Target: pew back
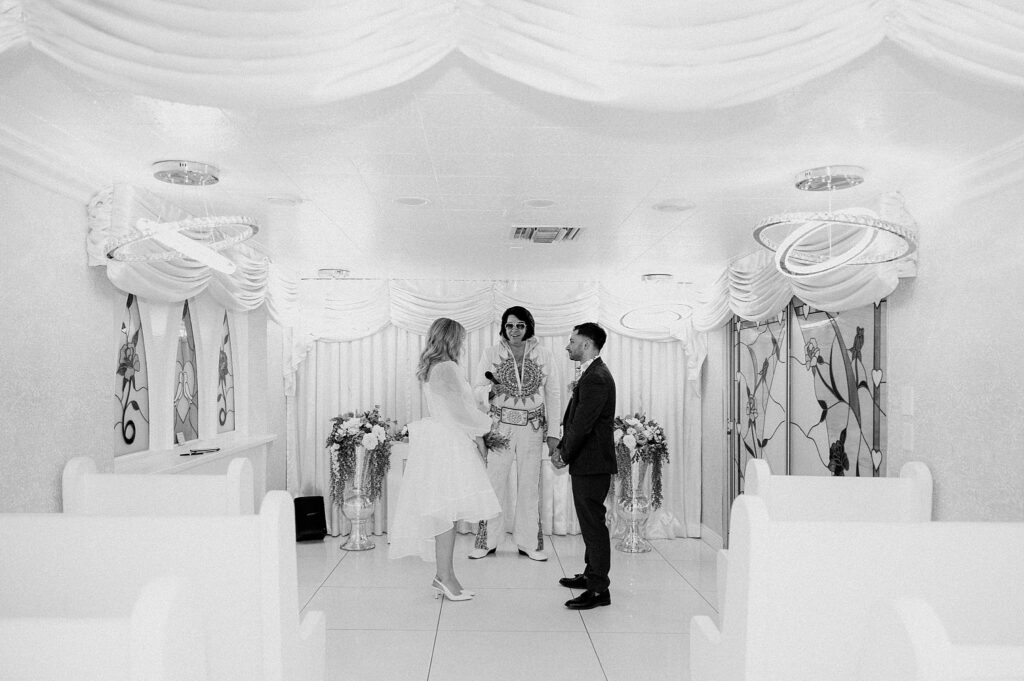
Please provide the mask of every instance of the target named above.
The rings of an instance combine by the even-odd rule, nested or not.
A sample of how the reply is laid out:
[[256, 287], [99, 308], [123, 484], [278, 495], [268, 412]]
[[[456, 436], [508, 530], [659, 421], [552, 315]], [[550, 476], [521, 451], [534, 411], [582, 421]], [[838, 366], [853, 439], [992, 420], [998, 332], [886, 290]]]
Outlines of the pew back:
[[691, 662], [694, 681], [713, 679], [787, 679], [792, 681], [849, 678], [856, 667], [860, 636], [871, 624], [873, 614], [898, 597], [919, 597], [933, 606], [954, 643], [968, 645], [1024, 645], [1024, 590], [1011, 589], [1024, 563], [1024, 523], [907, 523], [780, 521], [771, 519], [762, 498], [743, 495], [734, 503], [728, 573], [720, 630], [707, 618], [695, 618], [691, 630]]
[[164, 474], [125, 474], [99, 473], [94, 461], [87, 457], [75, 457], [66, 463], [62, 476], [63, 513], [87, 515], [121, 515], [125, 516], [182, 515], [198, 516], [252, 514], [254, 510], [254, 475], [251, 461], [243, 456], [231, 461], [225, 474], [184, 475]]
[[[165, 575], [186, 576], [201, 610], [208, 650], [210, 679], [280, 679], [296, 662], [302, 648], [298, 610], [293, 508], [291, 497], [283, 491], [268, 492], [259, 515], [122, 517], [57, 514], [0, 514], [0, 546], [4, 546], [4, 560], [0, 561], [0, 617], [103, 617], [106, 613], [128, 611], [149, 580]], [[323, 614], [313, 613], [313, 624], [305, 623], [305, 629], [320, 637], [320, 653], [322, 657]]]

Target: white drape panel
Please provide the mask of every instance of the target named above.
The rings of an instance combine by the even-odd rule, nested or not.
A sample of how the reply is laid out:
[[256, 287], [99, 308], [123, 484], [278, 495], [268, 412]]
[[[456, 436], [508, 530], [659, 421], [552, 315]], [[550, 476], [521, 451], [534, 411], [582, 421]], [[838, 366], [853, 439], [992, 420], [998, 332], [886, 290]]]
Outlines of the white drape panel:
[[[322, 495], [329, 499], [329, 456], [325, 446], [331, 418], [345, 412], [381, 407], [382, 413], [400, 426], [424, 415], [420, 386], [414, 374], [426, 334], [389, 325], [374, 334], [358, 339], [338, 342], [314, 341], [306, 360], [298, 369], [295, 394], [287, 402], [288, 490], [296, 495]], [[642, 410], [664, 426], [670, 447], [671, 462], [664, 470], [665, 503], [649, 522], [649, 537], [700, 536], [700, 398], [688, 388], [686, 347], [675, 341], [652, 341], [627, 337], [611, 332], [603, 354], [616, 379], [618, 398], [617, 413], [624, 415]], [[545, 464], [543, 472], [543, 526], [546, 533], [578, 533], [579, 528], [572, 505], [568, 474]], [[469, 331], [462, 365], [467, 373], [485, 349], [498, 339], [498, 318], [493, 318], [488, 325]], [[571, 380], [574, 365], [564, 351], [567, 335], [538, 337], [558, 357], [563, 357], [563, 383]], [[328, 520], [332, 534], [348, 532], [347, 522], [335, 507]], [[374, 533], [386, 529], [385, 503], [379, 503], [375, 515]]]
[[773, 252], [760, 250], [733, 261], [726, 270], [705, 293], [707, 300], [693, 314], [693, 327], [698, 331], [709, 331], [727, 322], [733, 314], [750, 321], [758, 322], [773, 318], [786, 307], [792, 297], [796, 296], [817, 309], [832, 311], [842, 311], [877, 302], [892, 292], [898, 285], [897, 266], [893, 263], [847, 266], [812, 276], [794, 277], [783, 275], [775, 266]]
[[738, 3], [596, 0], [405, 0], [226, 0], [218, 3], [179, 0], [0, 0], [0, 53], [24, 42], [72, 69], [124, 89], [176, 101], [225, 106], [297, 106], [329, 102], [376, 91], [413, 78], [457, 49], [486, 67], [522, 83], [563, 96], [633, 108], [687, 110], [732, 106], [769, 97], [840, 68], [888, 38], [912, 53], [939, 66], [1013, 87], [1024, 87], [1024, 9], [1017, 0], [825, 0], [754, 0]]

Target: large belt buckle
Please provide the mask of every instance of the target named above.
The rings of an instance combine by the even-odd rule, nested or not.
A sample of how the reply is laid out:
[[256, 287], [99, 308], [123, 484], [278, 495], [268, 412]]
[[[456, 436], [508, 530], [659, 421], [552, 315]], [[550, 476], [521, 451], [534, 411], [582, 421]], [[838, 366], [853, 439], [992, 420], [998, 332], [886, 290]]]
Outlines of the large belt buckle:
[[505, 407], [501, 407], [501, 422], [512, 425], [525, 426], [528, 422], [528, 411], [524, 410]]

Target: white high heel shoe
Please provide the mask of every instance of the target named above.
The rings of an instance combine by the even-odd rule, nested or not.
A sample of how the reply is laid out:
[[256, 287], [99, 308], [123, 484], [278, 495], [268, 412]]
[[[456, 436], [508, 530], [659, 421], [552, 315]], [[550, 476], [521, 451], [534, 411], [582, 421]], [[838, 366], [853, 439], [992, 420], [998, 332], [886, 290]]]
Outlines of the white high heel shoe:
[[432, 582], [432, 587], [435, 591], [435, 599], [445, 597], [452, 601], [460, 601], [471, 600], [475, 594], [464, 590], [458, 594], [452, 594], [450, 590], [441, 582], [435, 578]]

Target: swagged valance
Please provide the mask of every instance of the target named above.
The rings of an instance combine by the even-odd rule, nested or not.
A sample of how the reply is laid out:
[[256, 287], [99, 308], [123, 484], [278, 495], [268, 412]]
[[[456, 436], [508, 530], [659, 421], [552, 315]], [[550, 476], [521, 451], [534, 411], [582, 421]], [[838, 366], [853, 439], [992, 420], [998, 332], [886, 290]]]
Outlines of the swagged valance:
[[[193, 217], [182, 209], [145, 190], [125, 184], [118, 184], [97, 194], [88, 206], [89, 232], [87, 245], [89, 264], [94, 266], [105, 265], [109, 280], [121, 290], [155, 302], [180, 302], [206, 291], [224, 308], [239, 311], [252, 310], [267, 302], [268, 282], [271, 273], [270, 258], [243, 242], [226, 248], [220, 253], [235, 263], [237, 269], [231, 274], [218, 272], [203, 264], [185, 258], [140, 262], [124, 262], [106, 258], [110, 242], [130, 232], [140, 219], [162, 222], [171, 222]], [[280, 307], [280, 303], [269, 308], [272, 314]]]
[[504, 310], [515, 305], [526, 307], [535, 317], [537, 336], [568, 335], [574, 326], [585, 321], [597, 321], [607, 330], [629, 337], [657, 342], [682, 342], [686, 351], [690, 380], [697, 381], [707, 352], [706, 334], [693, 331], [690, 321], [691, 307], [674, 292], [649, 284], [642, 292], [633, 289], [614, 292], [594, 282], [539, 282], [400, 280], [353, 280], [304, 282], [292, 295], [297, 302], [299, 319], [292, 324], [291, 349], [286, 360], [292, 371], [301, 363], [315, 341], [350, 341], [374, 335], [389, 325], [425, 336], [431, 323], [439, 317], [450, 317], [460, 322], [471, 332], [497, 322]]
[[631, 108], [676, 111], [726, 107], [770, 97], [842, 67], [886, 40], [938, 66], [1017, 88], [1024, 87], [1024, 9], [1017, 0], [886, 0], [760, 0], [753, 2], [574, 0], [224, 0], [214, 3], [191, 0], [0, 0], [0, 52], [25, 43], [73, 70], [130, 91], [176, 101], [224, 106], [300, 106], [331, 102], [380, 90], [413, 78], [456, 51], [502, 75], [535, 88], [571, 98]]

